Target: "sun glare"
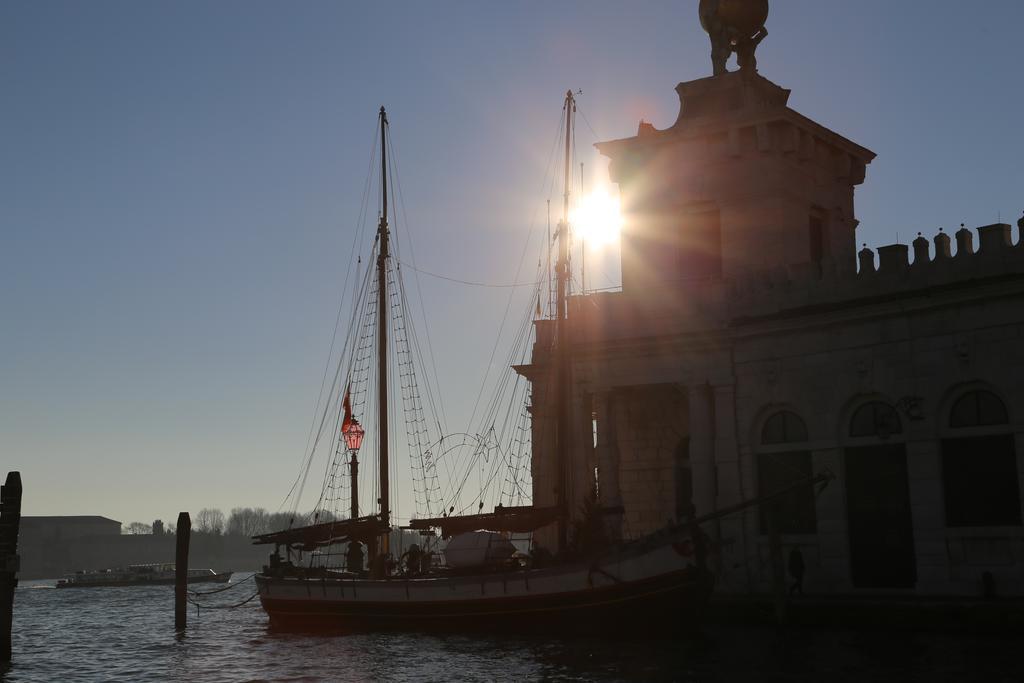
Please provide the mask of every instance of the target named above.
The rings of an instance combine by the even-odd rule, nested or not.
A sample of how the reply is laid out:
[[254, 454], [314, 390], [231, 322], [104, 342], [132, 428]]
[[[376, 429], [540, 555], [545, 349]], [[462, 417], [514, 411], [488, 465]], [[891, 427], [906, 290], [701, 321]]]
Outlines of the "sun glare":
[[605, 188], [598, 188], [583, 198], [571, 219], [577, 238], [583, 240], [588, 248], [596, 248], [612, 244], [618, 240], [622, 225], [622, 219], [619, 198], [611, 196]]

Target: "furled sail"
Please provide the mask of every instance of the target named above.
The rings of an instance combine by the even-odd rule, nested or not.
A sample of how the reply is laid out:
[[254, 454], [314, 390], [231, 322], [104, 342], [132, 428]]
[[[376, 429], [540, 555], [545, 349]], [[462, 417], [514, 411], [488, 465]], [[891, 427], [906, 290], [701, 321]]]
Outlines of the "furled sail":
[[447, 538], [461, 533], [480, 530], [515, 533], [528, 533], [554, 522], [558, 520], [560, 515], [559, 508], [555, 506], [538, 508], [531, 506], [520, 506], [506, 507], [499, 505], [490, 513], [411, 520], [407, 528], [422, 531], [440, 528], [442, 537]]

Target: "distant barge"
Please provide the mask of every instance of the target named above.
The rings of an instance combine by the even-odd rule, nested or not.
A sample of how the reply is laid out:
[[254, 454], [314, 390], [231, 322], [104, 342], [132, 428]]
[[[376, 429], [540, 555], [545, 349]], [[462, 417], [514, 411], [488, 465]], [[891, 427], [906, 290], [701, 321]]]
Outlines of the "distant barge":
[[[175, 578], [175, 564], [143, 564], [139, 565], [131, 565], [126, 568], [118, 568], [95, 571], [81, 571], [58, 580], [56, 588], [99, 587], [149, 585], [174, 585]], [[211, 569], [188, 569], [187, 583], [227, 583], [230, 579], [232, 572], [217, 573]]]

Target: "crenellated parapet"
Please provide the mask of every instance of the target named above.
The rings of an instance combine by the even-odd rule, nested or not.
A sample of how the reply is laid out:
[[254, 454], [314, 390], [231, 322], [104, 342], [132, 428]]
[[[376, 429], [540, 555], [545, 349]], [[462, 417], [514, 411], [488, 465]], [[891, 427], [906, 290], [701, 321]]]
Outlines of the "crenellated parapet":
[[836, 273], [834, 269], [816, 269], [809, 263], [757, 272], [749, 278], [729, 282], [729, 318], [768, 315], [784, 311], [852, 301], [858, 299], [874, 299], [922, 290], [931, 290], [957, 284], [1009, 276], [1024, 276], [1024, 242], [1020, 228], [1015, 242], [1011, 224], [997, 223], [976, 228], [977, 240], [973, 231], [962, 226], [952, 237], [942, 230], [930, 240], [919, 234], [910, 245], [895, 244], [879, 247], [876, 252], [865, 245], [857, 254], [858, 269], [855, 274]]

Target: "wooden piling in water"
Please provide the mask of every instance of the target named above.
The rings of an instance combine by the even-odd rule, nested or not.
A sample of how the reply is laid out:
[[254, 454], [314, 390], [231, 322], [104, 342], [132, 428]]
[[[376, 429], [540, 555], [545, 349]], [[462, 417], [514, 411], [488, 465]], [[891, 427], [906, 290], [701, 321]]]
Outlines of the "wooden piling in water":
[[175, 589], [175, 630], [180, 631], [185, 629], [187, 624], [187, 613], [186, 609], [187, 591], [188, 561], [191, 526], [189, 512], [180, 512], [178, 517], [176, 531]]
[[17, 576], [20, 566], [17, 550], [22, 492], [22, 484], [19, 472], [9, 472], [4, 485], [0, 486], [0, 664], [10, 662], [12, 658], [13, 607], [14, 592], [18, 582]]

